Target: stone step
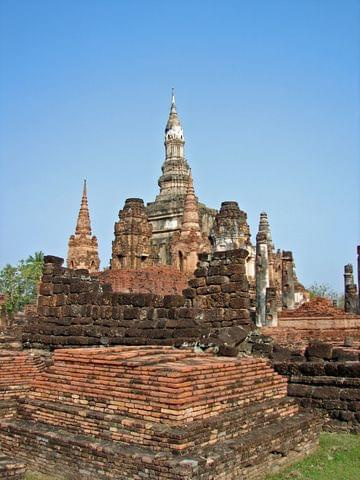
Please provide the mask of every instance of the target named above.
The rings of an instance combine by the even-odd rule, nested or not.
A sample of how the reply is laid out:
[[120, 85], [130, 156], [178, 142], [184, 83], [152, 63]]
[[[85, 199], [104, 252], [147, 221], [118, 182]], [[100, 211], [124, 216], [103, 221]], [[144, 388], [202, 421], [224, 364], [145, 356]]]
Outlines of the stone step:
[[19, 421], [0, 421], [0, 441], [5, 452], [12, 451], [26, 462], [27, 467], [49, 474], [58, 473], [75, 476], [79, 480], [91, 478], [102, 480], [108, 479], [110, 475], [118, 480], [134, 480], [139, 478], [138, 474], [141, 470], [143, 479], [174, 480], [213, 480], [219, 478], [245, 478], [249, 480], [258, 479], [278, 466], [283, 466], [302, 457], [316, 448], [320, 424], [318, 418], [311, 414], [302, 414], [287, 418], [281, 418], [265, 427], [256, 429], [232, 440], [224, 440], [204, 448], [195, 449], [188, 455], [174, 455], [169, 452], [152, 452], [149, 448], [131, 446], [121, 443], [109, 442], [84, 435], [75, 435], [57, 427], [50, 427], [39, 422]]
[[0, 335], [0, 349], [7, 350], [14, 350], [19, 351], [17, 350], [22, 350], [22, 343], [16, 338], [12, 336], [8, 335]]
[[25, 465], [24, 463], [14, 459], [6, 456], [0, 452], [0, 478], [3, 480], [23, 480], [25, 473]]
[[68, 431], [74, 434], [78, 434], [87, 431], [99, 438], [109, 441], [124, 442], [128, 444], [148, 446], [151, 450], [181, 452], [188, 452], [196, 447], [208, 445], [218, 439], [230, 439], [244, 435], [253, 429], [269, 425], [279, 418], [290, 417], [298, 413], [298, 407], [295, 401], [287, 397], [271, 400], [248, 405], [230, 412], [191, 422], [180, 426], [168, 425], [146, 419], [142, 420], [128, 416], [88, 409], [84, 415], [84, 404], [72, 405], [33, 399], [20, 406], [18, 410], [19, 418], [46, 424], [50, 427], [60, 425]]

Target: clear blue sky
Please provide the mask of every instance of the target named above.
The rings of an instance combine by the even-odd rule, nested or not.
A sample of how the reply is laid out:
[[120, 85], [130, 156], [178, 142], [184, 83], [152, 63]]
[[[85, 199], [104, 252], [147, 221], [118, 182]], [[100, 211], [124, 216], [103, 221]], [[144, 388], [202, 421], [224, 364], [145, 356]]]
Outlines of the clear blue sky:
[[1, 0], [0, 104], [1, 216], [0, 267], [40, 250], [48, 254], [66, 256], [68, 236], [73, 233], [80, 201], [83, 178], [87, 178], [93, 231], [98, 237], [102, 267], [106, 266], [110, 257], [114, 222], [127, 197], [136, 196], [152, 202], [158, 190], [157, 182], [164, 157], [163, 132], [167, 118], [172, 85], [176, 88], [178, 108], [185, 132], [187, 157], [192, 167], [196, 190], [200, 200], [217, 209], [223, 200], [237, 200], [241, 208], [247, 211], [254, 241], [261, 211], [268, 211], [274, 241], [277, 247], [294, 251], [299, 279], [307, 286], [314, 281], [326, 282], [341, 292], [344, 263], [355, 262], [356, 245], [360, 240], [359, 213], [359, 48], [360, 2], [355, 0], [180, 1], [82, 0]]

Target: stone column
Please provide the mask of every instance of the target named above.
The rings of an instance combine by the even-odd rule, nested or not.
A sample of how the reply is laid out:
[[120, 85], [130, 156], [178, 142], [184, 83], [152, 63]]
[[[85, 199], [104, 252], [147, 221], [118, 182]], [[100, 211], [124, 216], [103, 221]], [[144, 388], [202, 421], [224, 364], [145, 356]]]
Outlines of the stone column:
[[266, 291], [269, 286], [269, 274], [268, 251], [268, 245], [266, 233], [259, 231], [256, 238], [256, 325], [260, 327], [266, 324]]
[[358, 286], [358, 312], [360, 315], [360, 245], [358, 245], [357, 248], [357, 268]]
[[294, 309], [295, 305], [295, 280], [294, 271], [293, 256], [291, 251], [282, 251], [282, 297], [283, 307], [287, 309]]
[[266, 290], [266, 314], [265, 323], [267, 326], [271, 326], [273, 327], [277, 326], [278, 321], [277, 316], [277, 292], [275, 287], [268, 287]]
[[356, 284], [354, 284], [353, 273], [353, 267], [350, 263], [344, 266], [344, 275], [345, 297], [345, 301], [344, 305], [345, 309], [345, 312], [354, 314], [358, 313], [359, 302], [357, 288]]
[[345, 290], [347, 285], [351, 285], [354, 283], [353, 274], [353, 268], [352, 264], [348, 264], [344, 266], [344, 282]]

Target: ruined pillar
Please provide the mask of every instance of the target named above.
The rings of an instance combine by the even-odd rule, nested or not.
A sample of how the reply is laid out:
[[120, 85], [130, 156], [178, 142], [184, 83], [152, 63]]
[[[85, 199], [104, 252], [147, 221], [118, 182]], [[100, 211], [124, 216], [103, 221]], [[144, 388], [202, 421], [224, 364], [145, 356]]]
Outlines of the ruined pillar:
[[354, 282], [353, 273], [353, 267], [350, 263], [344, 266], [344, 276], [345, 296], [345, 300], [344, 304], [345, 312], [354, 314], [358, 314], [359, 302], [357, 287]]
[[358, 286], [358, 312], [360, 315], [360, 245], [358, 245], [357, 248], [357, 268]]
[[344, 266], [344, 282], [345, 290], [347, 285], [351, 285], [354, 283], [353, 272], [353, 268], [352, 264], [348, 264]]
[[282, 254], [282, 298], [283, 308], [290, 309], [294, 309], [295, 305], [295, 280], [294, 269], [293, 256], [291, 251], [283, 251]]
[[266, 301], [265, 324], [273, 327], [277, 326], [277, 292], [275, 287], [268, 287], [266, 290]]
[[152, 227], [148, 219], [143, 200], [139, 198], [127, 198], [123, 210], [119, 210], [119, 221], [114, 224], [114, 233], [115, 237], [112, 243], [112, 251], [111, 270], [126, 269], [137, 269], [151, 266], [156, 263], [156, 255], [151, 245]]
[[256, 326], [262, 326], [266, 324], [266, 290], [269, 286], [269, 272], [268, 229], [267, 214], [263, 212], [260, 215], [259, 231], [256, 237]]

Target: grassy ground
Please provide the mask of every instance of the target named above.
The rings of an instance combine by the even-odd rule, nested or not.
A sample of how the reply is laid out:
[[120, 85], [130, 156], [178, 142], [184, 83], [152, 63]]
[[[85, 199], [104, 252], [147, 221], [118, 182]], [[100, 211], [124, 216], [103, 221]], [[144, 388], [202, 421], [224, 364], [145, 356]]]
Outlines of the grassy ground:
[[347, 434], [335, 434], [323, 433], [320, 438], [320, 446], [314, 454], [297, 463], [290, 467], [280, 474], [268, 476], [266, 480], [360, 480], [360, 436]]
[[[290, 467], [280, 474], [268, 476], [266, 480], [360, 480], [360, 436], [345, 434], [333, 434], [323, 433], [320, 438], [320, 446], [316, 453], [297, 463]], [[56, 478], [38, 474], [32, 474], [28, 473], [25, 480], [56, 480]]]

